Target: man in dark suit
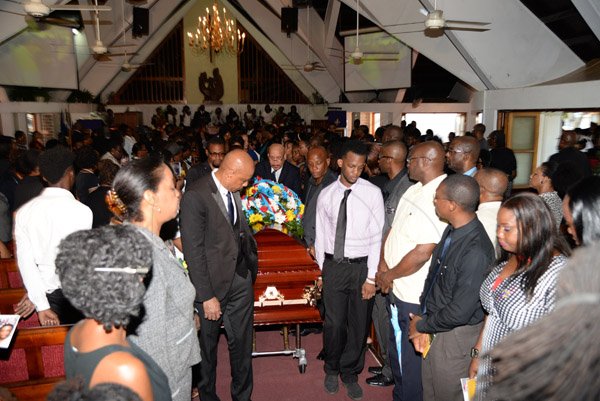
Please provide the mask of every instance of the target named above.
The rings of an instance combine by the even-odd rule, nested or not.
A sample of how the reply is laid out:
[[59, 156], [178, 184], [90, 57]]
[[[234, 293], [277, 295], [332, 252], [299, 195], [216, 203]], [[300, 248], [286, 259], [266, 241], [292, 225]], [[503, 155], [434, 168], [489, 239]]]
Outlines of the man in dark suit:
[[221, 324], [227, 333], [232, 371], [231, 396], [233, 400], [245, 401], [250, 400], [253, 386], [252, 371], [252, 335], [254, 298], [252, 284], [257, 273], [258, 261], [256, 243], [244, 216], [238, 191], [248, 184], [254, 172], [254, 162], [244, 150], [234, 150], [226, 155], [218, 170], [199, 179], [186, 190], [181, 203], [180, 222], [184, 255], [188, 265], [191, 279], [197, 292], [195, 304], [201, 319], [200, 342], [201, 354], [199, 391], [202, 401], [218, 401], [216, 385], [217, 348]]
[[269, 179], [282, 184], [294, 191], [296, 194], [301, 195], [301, 182], [299, 169], [284, 159], [284, 145], [278, 144], [272, 144], [268, 149], [267, 160], [261, 161], [256, 167], [255, 176], [260, 177], [265, 179]]
[[206, 151], [207, 161], [193, 166], [188, 172], [186, 176], [186, 185], [190, 186], [194, 182], [205, 175], [207, 175], [219, 167], [226, 153], [225, 148], [225, 141], [220, 137], [216, 136], [209, 140], [206, 147]]

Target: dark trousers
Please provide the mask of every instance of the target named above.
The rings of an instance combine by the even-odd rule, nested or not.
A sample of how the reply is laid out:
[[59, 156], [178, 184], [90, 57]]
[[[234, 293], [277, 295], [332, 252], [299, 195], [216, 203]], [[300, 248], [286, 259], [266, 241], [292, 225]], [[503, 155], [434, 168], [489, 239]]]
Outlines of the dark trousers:
[[337, 263], [332, 260], [325, 260], [322, 273], [323, 281], [323, 300], [325, 308], [325, 318], [323, 328], [323, 338], [325, 358], [325, 364], [324, 369], [326, 374], [335, 375], [340, 374], [342, 381], [346, 383], [357, 382], [357, 376], [363, 370], [366, 347], [366, 340], [372, 307], [372, 300], [362, 300], [362, 287], [367, 277], [367, 263], [354, 264], [346, 263]]
[[[421, 366], [422, 358], [421, 354], [416, 352], [408, 337], [410, 320], [409, 313], [420, 315], [420, 305], [408, 303], [398, 300], [391, 293], [388, 297], [388, 306], [392, 304], [397, 306], [399, 326], [402, 332], [401, 339], [401, 362], [398, 357], [398, 351], [396, 346], [395, 333], [394, 329], [390, 321], [389, 336], [389, 360], [393, 373], [395, 385], [393, 393], [393, 401], [422, 401], [423, 397], [422, 381], [421, 376]], [[388, 309], [391, 318], [392, 312]], [[400, 363], [403, 367], [400, 371]]]
[[200, 381], [198, 386], [201, 401], [218, 401], [219, 397], [216, 393], [216, 381], [217, 349], [221, 325], [225, 328], [228, 344], [232, 379], [231, 386], [231, 396], [233, 401], [250, 401], [253, 387], [252, 353], [254, 297], [251, 274], [244, 278], [235, 273], [232, 285], [227, 296], [221, 302], [222, 317], [217, 321], [207, 320], [201, 311], [200, 347], [202, 359], [200, 363]]
[[83, 314], [73, 306], [63, 294], [62, 289], [55, 289], [52, 293], [46, 294], [47, 299], [50, 305], [50, 309], [57, 315], [61, 324], [74, 324], [85, 318], [84, 317]]
[[382, 374], [387, 378], [392, 380], [393, 376], [389, 362], [388, 350], [389, 334], [389, 329], [390, 323], [387, 302], [387, 298], [385, 295], [378, 292], [374, 298], [374, 303], [372, 315], [373, 324], [379, 345], [381, 357], [383, 359]]

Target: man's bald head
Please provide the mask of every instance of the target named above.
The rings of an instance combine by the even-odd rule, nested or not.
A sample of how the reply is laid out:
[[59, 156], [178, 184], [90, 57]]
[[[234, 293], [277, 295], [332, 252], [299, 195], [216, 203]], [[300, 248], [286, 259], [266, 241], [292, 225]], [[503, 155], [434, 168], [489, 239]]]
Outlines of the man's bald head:
[[407, 151], [407, 147], [402, 141], [398, 140], [393, 140], [386, 142], [382, 145], [382, 149], [386, 149], [390, 151], [390, 156], [404, 160], [406, 159]]
[[403, 131], [401, 127], [394, 125], [390, 125], [385, 129], [383, 134], [382, 137], [382, 143], [385, 143], [391, 141], [402, 141], [404, 134], [403, 136]]
[[223, 160], [218, 170], [215, 174], [222, 186], [231, 192], [237, 192], [247, 185], [254, 173], [254, 163], [252, 159], [245, 150], [235, 149], [228, 153]]
[[476, 166], [480, 151], [480, 147], [476, 138], [468, 136], [462, 136], [454, 138], [450, 144], [446, 153], [446, 157], [449, 168], [458, 173], [462, 174]]
[[445, 161], [445, 153], [443, 145], [436, 141], [426, 141], [415, 146], [421, 146], [425, 150], [426, 154], [429, 158], [431, 160], [432, 166], [437, 172], [443, 172]]
[[285, 159], [284, 158], [285, 150], [284, 146], [278, 143], [276, 143], [269, 146], [267, 155], [271, 168], [276, 171], [282, 168]]
[[483, 203], [497, 201], [502, 201], [504, 194], [506, 191], [509, 183], [507, 175], [503, 171], [493, 168], [483, 168], [476, 173], [475, 178], [480, 187], [480, 203]]
[[414, 145], [411, 149], [407, 161], [409, 161], [408, 167], [409, 171], [409, 175], [411, 179], [416, 180], [424, 184], [434, 179], [443, 174], [445, 160], [443, 147], [439, 142], [433, 141], [428, 141]]
[[403, 170], [406, 164], [407, 149], [405, 144], [401, 141], [397, 140], [394, 140], [383, 143], [379, 156], [379, 166], [382, 172], [387, 174], [390, 179], [393, 179], [397, 174]]
[[329, 166], [330, 161], [330, 157], [328, 151], [324, 147], [320, 146], [316, 146], [309, 149], [306, 160], [306, 164], [311, 175], [316, 183], [320, 183], [323, 178], [326, 174]]
[[320, 146], [314, 146], [309, 149], [307, 154], [307, 158], [312, 156], [314, 157], [315, 155], [321, 158], [326, 159], [330, 156], [328, 152], [324, 147], [319, 145]]

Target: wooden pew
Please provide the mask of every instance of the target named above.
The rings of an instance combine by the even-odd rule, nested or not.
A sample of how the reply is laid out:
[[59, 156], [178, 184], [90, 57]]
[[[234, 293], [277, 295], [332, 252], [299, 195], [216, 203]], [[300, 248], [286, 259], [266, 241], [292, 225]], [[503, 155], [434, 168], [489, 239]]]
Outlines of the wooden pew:
[[43, 327], [19, 329], [15, 335], [11, 348], [7, 351], [0, 352], [0, 386], [6, 387], [17, 396], [18, 400], [25, 401], [44, 400], [47, 395], [56, 384], [64, 379], [63, 345], [70, 326], [57, 326], [53, 327]]
[[6, 259], [0, 259], [0, 288], [19, 288], [24, 286], [21, 278], [16, 259], [14, 258], [10, 258]]

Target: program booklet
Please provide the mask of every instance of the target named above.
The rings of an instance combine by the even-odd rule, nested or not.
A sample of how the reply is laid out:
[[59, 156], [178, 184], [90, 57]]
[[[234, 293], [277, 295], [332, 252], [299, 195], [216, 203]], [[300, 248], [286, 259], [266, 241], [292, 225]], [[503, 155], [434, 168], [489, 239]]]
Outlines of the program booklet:
[[465, 378], [461, 378], [460, 381], [461, 381], [461, 385], [463, 396], [464, 401], [470, 401], [475, 400], [476, 386], [476, 379]]
[[9, 346], [16, 329], [20, 316], [18, 315], [0, 315], [0, 349], [7, 349]]

